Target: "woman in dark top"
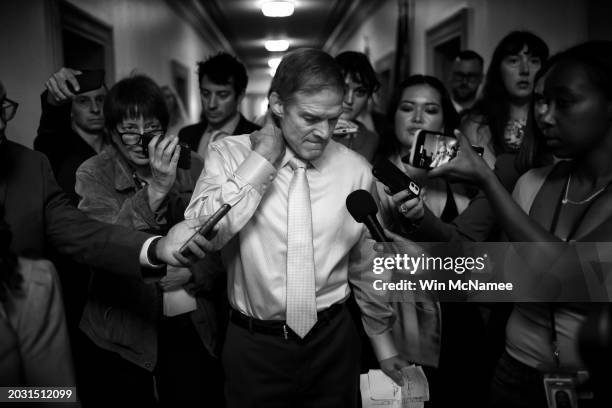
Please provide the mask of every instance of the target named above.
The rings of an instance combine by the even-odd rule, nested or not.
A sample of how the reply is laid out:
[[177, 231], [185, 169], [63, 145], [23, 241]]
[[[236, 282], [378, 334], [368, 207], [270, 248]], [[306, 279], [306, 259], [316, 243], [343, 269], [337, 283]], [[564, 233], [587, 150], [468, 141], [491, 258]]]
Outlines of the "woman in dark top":
[[[432, 176], [444, 175], [474, 182], [483, 189], [498, 217], [504, 232], [511, 241], [555, 244], [525, 246], [519, 255], [529, 262], [530, 269], [541, 277], [543, 283], [556, 280], [563, 290], [571, 291], [583, 277], [580, 261], [571, 255], [572, 242], [608, 242], [612, 240], [612, 169], [610, 165], [612, 154], [612, 42], [587, 42], [572, 48], [552, 58], [543, 69], [544, 87], [535, 97], [537, 122], [547, 146], [555, 156], [565, 160], [554, 165], [531, 170], [519, 179], [511, 196], [488, 167], [467, 145], [469, 141], [461, 134], [462, 151], [454, 161], [433, 171]], [[546, 304], [531, 303], [516, 305], [507, 325], [505, 352], [498, 365], [492, 387], [492, 405], [498, 407], [523, 407], [546, 406], [546, 399], [542, 379], [544, 372], [565, 371], [575, 375], [586, 368], [577, 350], [578, 332], [592, 306], [578, 303]], [[556, 261], [562, 256], [564, 261], [560, 266]], [[606, 286], [605, 280], [599, 283]]]

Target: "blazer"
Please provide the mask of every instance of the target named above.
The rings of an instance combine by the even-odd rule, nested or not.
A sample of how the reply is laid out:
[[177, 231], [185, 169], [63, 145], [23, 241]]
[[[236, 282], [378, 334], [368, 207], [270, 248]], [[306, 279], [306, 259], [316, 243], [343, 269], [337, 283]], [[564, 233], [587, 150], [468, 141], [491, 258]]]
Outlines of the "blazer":
[[89, 218], [70, 204], [70, 200], [56, 182], [47, 158], [42, 154], [5, 139], [0, 142], [0, 202], [5, 206], [5, 218], [13, 233], [12, 250], [21, 256], [42, 257], [52, 248], [63, 254], [68, 255], [78, 262], [107, 271], [142, 279], [142, 273], [139, 256], [143, 244], [151, 236], [146, 233], [104, 223]]
[[[195, 124], [187, 126], [181, 129], [178, 134], [179, 140], [180, 141], [188, 144], [192, 151], [198, 151], [200, 141], [208, 125], [205, 119]], [[233, 135], [249, 134], [261, 128], [261, 127], [249, 121], [240, 113], [240, 119], [232, 134]]]

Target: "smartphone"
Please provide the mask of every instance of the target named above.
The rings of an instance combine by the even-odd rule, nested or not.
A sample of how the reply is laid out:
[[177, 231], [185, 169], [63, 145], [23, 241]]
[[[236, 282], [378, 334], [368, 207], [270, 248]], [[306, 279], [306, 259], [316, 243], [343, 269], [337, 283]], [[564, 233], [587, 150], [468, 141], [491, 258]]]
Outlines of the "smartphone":
[[373, 175], [380, 181], [387, 186], [392, 194], [395, 194], [404, 190], [409, 190], [411, 194], [408, 199], [411, 199], [420, 195], [420, 188], [417, 183], [387, 159], [380, 159], [374, 164], [372, 171]]
[[[178, 145], [181, 147], [179, 155], [179, 159], [177, 165], [178, 168], [185, 169], [191, 169], [191, 150], [188, 144], [179, 141]], [[144, 134], [141, 139], [141, 143], [143, 150], [144, 154], [148, 156], [148, 146], [151, 140], [152, 139]]]
[[[402, 161], [415, 167], [430, 170], [446, 163], [453, 159], [457, 154], [459, 147], [459, 143], [455, 136], [437, 132], [420, 129], [415, 133], [415, 138], [409, 155], [402, 158]], [[484, 152], [484, 148], [480, 146], [471, 146], [481, 157]]]
[[80, 94], [94, 90], [95, 90], [103, 86], [104, 82], [105, 71], [101, 69], [96, 70], [81, 70], [82, 74], [76, 75], [76, 78], [79, 84], [79, 92], [75, 91], [71, 83], [67, 82], [68, 89], [75, 94]]
[[188, 246], [190, 242], [194, 240], [197, 235], [203, 235], [207, 239], [211, 240], [214, 236], [213, 231], [214, 226], [224, 217], [231, 208], [230, 204], [223, 204], [212, 216], [208, 218], [204, 224], [199, 228], [197, 232], [192, 235], [181, 247], [179, 250], [180, 254], [188, 258], [194, 256]]

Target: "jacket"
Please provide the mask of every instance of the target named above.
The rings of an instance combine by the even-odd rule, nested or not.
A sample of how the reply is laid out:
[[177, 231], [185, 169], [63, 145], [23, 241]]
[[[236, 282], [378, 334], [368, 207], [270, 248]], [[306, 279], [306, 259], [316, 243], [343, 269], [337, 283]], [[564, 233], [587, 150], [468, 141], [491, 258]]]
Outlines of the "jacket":
[[[99, 154], [84, 162], [78, 170], [76, 176], [77, 181], [75, 189], [81, 198], [79, 208], [91, 217], [102, 221], [126, 226], [130, 228], [162, 234], [173, 225], [182, 220], [184, 211], [203, 166], [200, 158], [192, 152], [192, 167], [188, 170], [178, 169], [175, 183], [161, 207], [155, 213], [149, 208], [146, 190], [139, 188], [134, 180], [130, 166], [114, 146], [108, 146]], [[79, 327], [100, 347], [117, 353], [129, 361], [151, 371], [156, 367], [158, 343], [158, 329], [162, 314], [162, 292], [156, 283], [146, 283], [138, 280], [105, 274], [94, 271], [90, 285], [87, 301]], [[189, 314], [206, 348], [214, 355], [217, 331], [214, 306], [204, 290], [196, 292], [197, 309]], [[223, 271], [208, 258], [192, 269], [192, 274], [206, 279], [213, 271]]]

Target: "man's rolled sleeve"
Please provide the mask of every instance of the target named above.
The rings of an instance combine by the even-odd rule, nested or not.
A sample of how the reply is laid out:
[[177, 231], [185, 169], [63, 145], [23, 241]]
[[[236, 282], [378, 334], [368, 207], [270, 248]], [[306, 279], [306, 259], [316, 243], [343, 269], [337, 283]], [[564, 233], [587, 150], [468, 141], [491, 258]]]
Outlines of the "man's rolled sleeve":
[[243, 180], [252, 186], [262, 195], [273, 180], [276, 174], [276, 168], [267, 160], [264, 157], [253, 151], [236, 170], [235, 175]]

